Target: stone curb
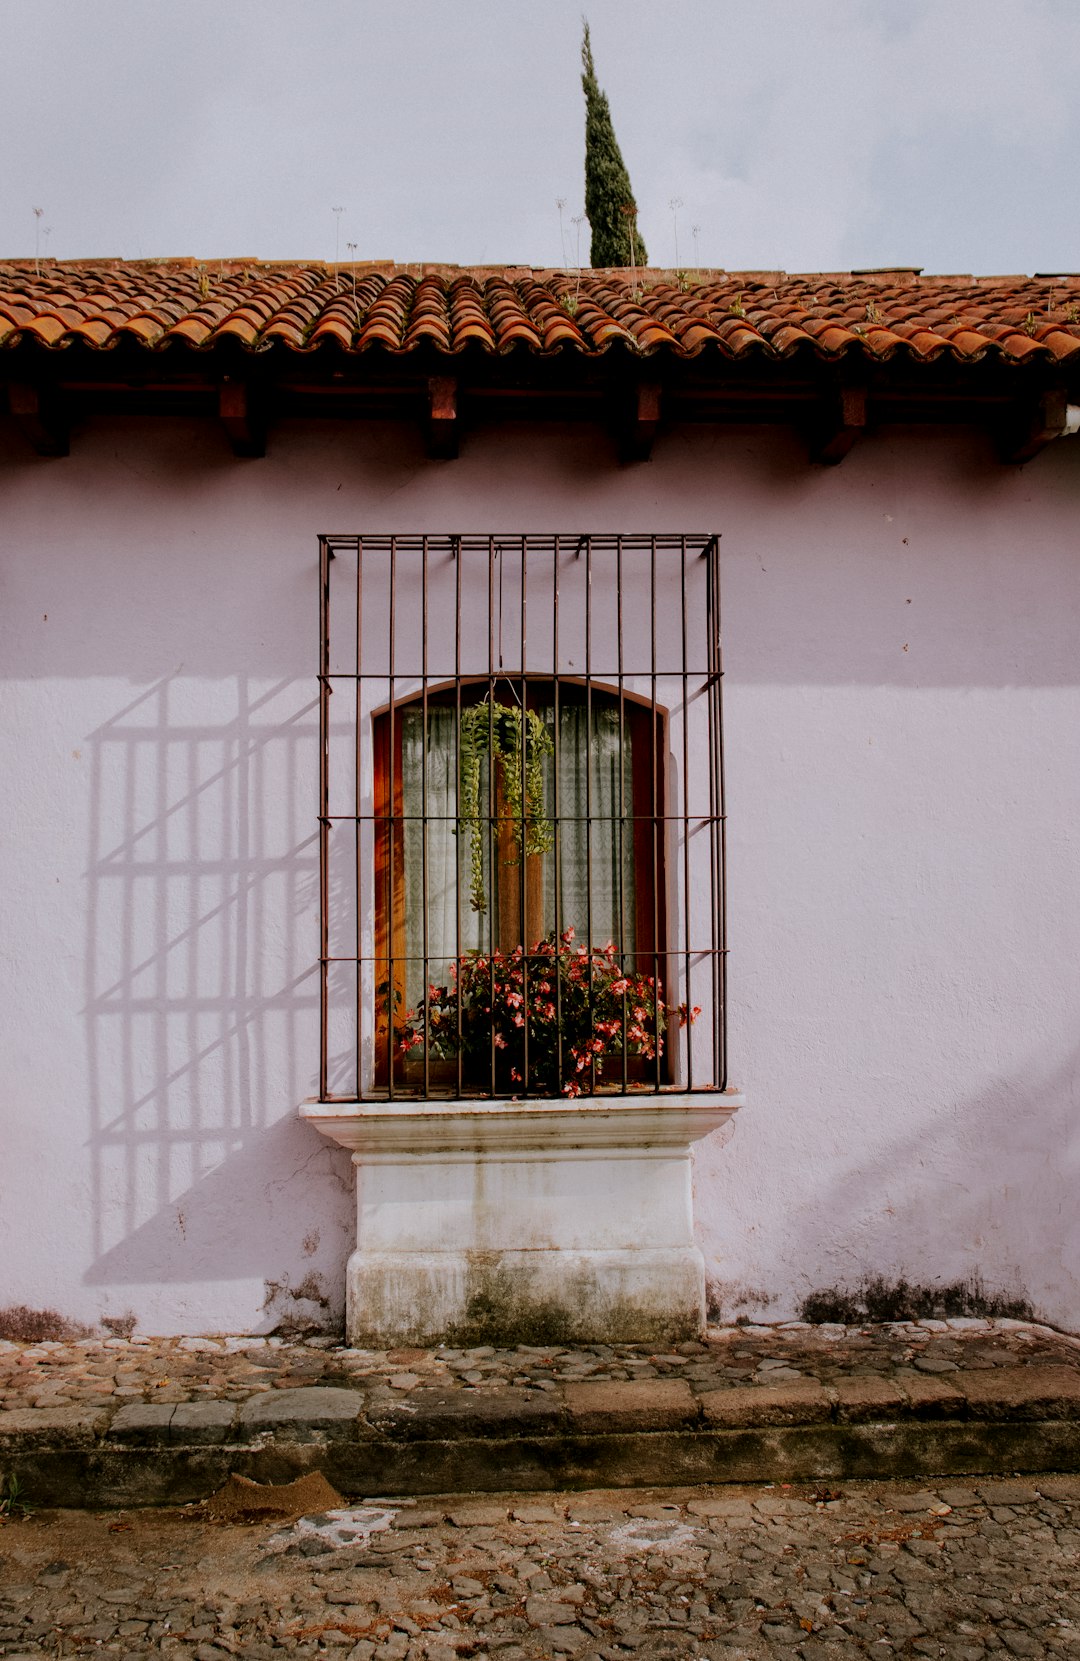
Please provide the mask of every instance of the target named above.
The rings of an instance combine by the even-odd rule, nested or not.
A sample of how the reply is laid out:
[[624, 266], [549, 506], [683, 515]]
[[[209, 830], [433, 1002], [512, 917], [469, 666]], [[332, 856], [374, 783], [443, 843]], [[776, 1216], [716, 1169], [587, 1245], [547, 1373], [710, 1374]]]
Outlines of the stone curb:
[[46, 1444], [25, 1448], [11, 1464], [31, 1505], [94, 1508], [179, 1505], [206, 1498], [234, 1472], [264, 1483], [282, 1483], [318, 1469], [346, 1496], [399, 1495], [475, 1492], [537, 1492], [580, 1489], [740, 1483], [969, 1477], [1002, 1472], [1080, 1472], [1080, 1424], [1073, 1420], [1008, 1423], [985, 1421], [767, 1427], [741, 1430], [477, 1439], [463, 1436], [454, 1441], [293, 1441], [269, 1438], [260, 1445], [64, 1448]]
[[254, 1394], [245, 1401], [133, 1402], [118, 1406], [10, 1409], [0, 1412], [0, 1475], [13, 1472], [33, 1504], [95, 1506], [181, 1503], [206, 1496], [232, 1471], [275, 1483], [319, 1467], [346, 1494], [639, 1486], [660, 1483], [736, 1482], [955, 1475], [1002, 1470], [1080, 1470], [1080, 1370], [1070, 1366], [1032, 1366], [915, 1379], [847, 1378], [826, 1386], [812, 1380], [714, 1390], [696, 1397], [684, 1380], [573, 1382], [541, 1395], [509, 1386], [466, 1391], [420, 1386], [399, 1401], [369, 1401], [362, 1387], [309, 1386]]

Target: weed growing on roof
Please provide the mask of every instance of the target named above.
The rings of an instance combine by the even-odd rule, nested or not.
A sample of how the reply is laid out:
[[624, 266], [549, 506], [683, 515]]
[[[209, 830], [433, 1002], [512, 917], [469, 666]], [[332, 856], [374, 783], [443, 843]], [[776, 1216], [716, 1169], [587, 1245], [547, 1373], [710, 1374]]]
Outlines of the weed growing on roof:
[[1033, 312], [1029, 312], [1022, 326], [1025, 333], [1030, 337], [1035, 335], [1040, 325]]
[[743, 296], [740, 292], [730, 304], [728, 308], [729, 314], [735, 317], [742, 319], [746, 317], [746, 310], [743, 301]]
[[866, 304], [866, 321], [875, 324], [881, 324], [883, 320], [882, 316], [876, 304], [873, 300], [869, 300]]
[[1076, 302], [1072, 302], [1068, 307], [1066, 311], [1066, 321], [1072, 324], [1080, 323], [1080, 312]]

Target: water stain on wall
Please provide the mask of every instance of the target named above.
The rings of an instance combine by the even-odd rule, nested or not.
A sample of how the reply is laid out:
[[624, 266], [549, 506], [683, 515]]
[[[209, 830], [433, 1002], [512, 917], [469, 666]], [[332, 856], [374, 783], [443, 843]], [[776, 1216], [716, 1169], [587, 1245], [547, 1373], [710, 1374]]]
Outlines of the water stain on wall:
[[286, 1275], [279, 1281], [269, 1280], [265, 1282], [264, 1312], [272, 1324], [267, 1330], [274, 1334], [285, 1337], [296, 1337], [311, 1333], [328, 1332], [335, 1324], [332, 1313], [332, 1301], [319, 1275], [311, 1271], [294, 1288]]
[[977, 1275], [945, 1286], [940, 1284], [916, 1285], [902, 1278], [892, 1281], [879, 1277], [868, 1278], [854, 1288], [837, 1287], [817, 1289], [804, 1299], [800, 1308], [800, 1319], [814, 1323], [856, 1324], [867, 1321], [875, 1322], [966, 1317], [1034, 1319], [1034, 1310], [1023, 1292], [1008, 1293], [987, 1290]]
[[706, 1319], [711, 1324], [722, 1324], [727, 1323], [746, 1324], [747, 1318], [745, 1311], [749, 1309], [759, 1311], [776, 1302], [776, 1294], [763, 1289], [726, 1283], [716, 1280], [706, 1280]]

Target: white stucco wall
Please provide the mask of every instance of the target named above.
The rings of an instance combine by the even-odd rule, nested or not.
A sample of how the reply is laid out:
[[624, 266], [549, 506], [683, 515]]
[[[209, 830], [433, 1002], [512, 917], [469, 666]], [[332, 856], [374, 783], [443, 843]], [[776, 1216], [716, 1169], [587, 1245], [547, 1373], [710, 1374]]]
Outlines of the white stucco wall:
[[987, 1292], [1026, 1298], [1044, 1318], [1080, 1329], [1080, 1236], [1075, 1225], [1080, 967], [1080, 449], [1062, 442], [1023, 470], [999, 468], [979, 434], [895, 433], [868, 438], [838, 470], [811, 469], [792, 435], [688, 429], [663, 436], [651, 464], [619, 470], [601, 432], [540, 428], [472, 433], [457, 463], [428, 463], [412, 428], [314, 425], [279, 429], [265, 461], [235, 461], [214, 426], [94, 422], [63, 461], [30, 457], [12, 431], [0, 432], [0, 656], [2, 732], [0, 1304], [47, 1306], [87, 1323], [133, 1311], [143, 1331], [269, 1330], [289, 1313], [330, 1318], [339, 1313], [353, 1218], [349, 1161], [294, 1116], [317, 1082], [317, 533], [322, 530], [717, 529], [723, 533], [731, 969], [731, 1075], [750, 1101], [727, 1138], [714, 1138], [697, 1161], [696, 1214], [714, 1300], [725, 1315], [792, 1316], [808, 1293], [877, 1278], [928, 1286], [977, 1279]]

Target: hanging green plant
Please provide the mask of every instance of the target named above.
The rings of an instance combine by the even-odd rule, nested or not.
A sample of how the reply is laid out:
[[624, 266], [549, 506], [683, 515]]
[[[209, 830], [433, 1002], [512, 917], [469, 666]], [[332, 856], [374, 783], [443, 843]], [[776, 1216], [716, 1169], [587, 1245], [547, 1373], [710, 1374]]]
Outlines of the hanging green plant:
[[543, 760], [554, 753], [551, 731], [539, 713], [513, 705], [497, 704], [488, 699], [461, 711], [459, 751], [460, 789], [458, 830], [470, 838], [470, 902], [474, 911], [485, 912], [487, 907], [484, 878], [484, 822], [481, 817], [481, 785], [483, 762], [486, 757], [492, 769], [501, 762], [504, 798], [513, 826], [513, 837], [523, 856], [547, 853], [554, 845], [552, 825], [543, 812], [544, 779]]

